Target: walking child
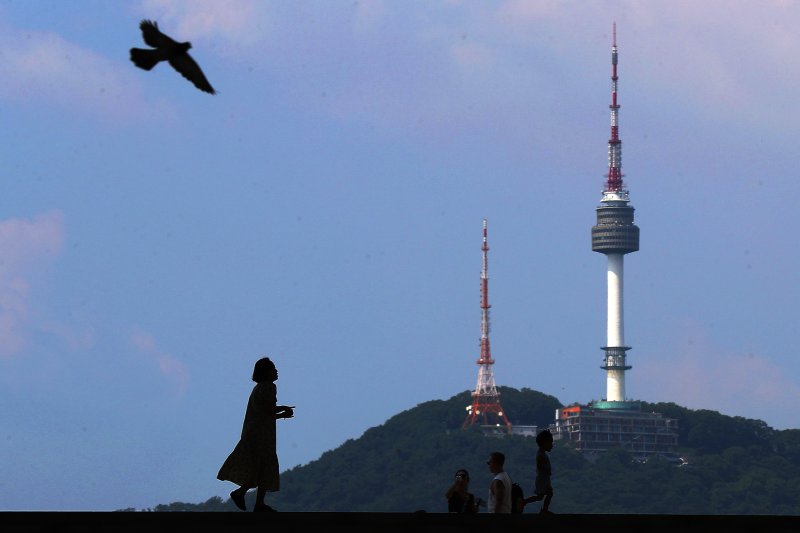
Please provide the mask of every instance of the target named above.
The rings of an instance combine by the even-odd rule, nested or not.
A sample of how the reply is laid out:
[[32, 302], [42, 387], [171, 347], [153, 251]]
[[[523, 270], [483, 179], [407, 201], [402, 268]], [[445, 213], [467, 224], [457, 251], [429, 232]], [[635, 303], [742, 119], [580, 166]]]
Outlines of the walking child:
[[536, 475], [533, 495], [523, 499], [523, 506], [529, 503], [537, 501], [544, 500], [540, 513], [543, 514], [553, 514], [548, 510], [553, 496], [553, 489], [551, 483], [551, 465], [548, 453], [552, 450], [553, 444], [553, 434], [548, 430], [544, 430], [537, 434], [536, 439], [538, 450], [536, 456]]

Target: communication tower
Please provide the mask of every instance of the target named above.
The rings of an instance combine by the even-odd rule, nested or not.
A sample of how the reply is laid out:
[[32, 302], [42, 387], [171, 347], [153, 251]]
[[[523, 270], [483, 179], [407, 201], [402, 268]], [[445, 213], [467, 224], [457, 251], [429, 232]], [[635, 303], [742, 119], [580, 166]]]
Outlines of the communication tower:
[[678, 421], [650, 410], [643, 410], [641, 402], [625, 399], [625, 371], [631, 368], [626, 362], [626, 353], [630, 348], [624, 342], [623, 311], [623, 259], [625, 254], [639, 250], [639, 228], [633, 223], [634, 209], [629, 203], [629, 194], [623, 183], [621, 165], [621, 142], [619, 136], [617, 89], [617, 60], [616, 25], [613, 24], [612, 58], [611, 136], [608, 142], [609, 168], [597, 213], [597, 224], [592, 227], [592, 250], [607, 255], [607, 335], [603, 368], [606, 372], [606, 398], [583, 405], [576, 403], [556, 410], [556, 419], [553, 429], [555, 438], [569, 440], [579, 453], [590, 455], [603, 453], [614, 447], [622, 447], [630, 452], [634, 459], [645, 462], [656, 454], [678, 464], [682, 461], [677, 454], [678, 433]]
[[626, 353], [630, 348], [624, 342], [623, 302], [624, 255], [639, 250], [639, 229], [634, 223], [634, 209], [629, 203], [629, 193], [622, 181], [621, 144], [619, 133], [618, 111], [620, 107], [617, 101], [617, 58], [616, 27], [614, 23], [612, 45], [612, 97], [610, 106], [611, 114], [611, 136], [608, 142], [608, 154], [609, 168], [605, 185], [599, 205], [596, 209], [597, 223], [591, 230], [592, 250], [607, 255], [607, 343], [602, 348], [605, 352], [604, 363], [602, 367], [607, 373], [607, 401], [625, 401], [625, 371], [632, 367], [626, 364]]
[[493, 367], [494, 361], [491, 354], [489, 336], [490, 328], [488, 294], [488, 263], [487, 256], [489, 248], [487, 242], [487, 220], [483, 219], [483, 228], [481, 286], [481, 322], [480, 357], [476, 362], [479, 366], [476, 389], [472, 393], [472, 403], [466, 407], [468, 413], [463, 425], [466, 428], [477, 423], [486, 429], [497, 428], [512, 433], [512, 426], [506, 416], [500, 403], [500, 396], [496, 386], [493, 374]]

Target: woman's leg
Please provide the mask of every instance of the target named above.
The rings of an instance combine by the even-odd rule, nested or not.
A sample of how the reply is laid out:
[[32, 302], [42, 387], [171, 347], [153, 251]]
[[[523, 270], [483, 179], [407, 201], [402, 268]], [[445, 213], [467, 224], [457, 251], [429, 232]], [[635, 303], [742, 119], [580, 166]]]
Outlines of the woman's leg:
[[245, 495], [249, 487], [241, 486], [230, 493], [231, 499], [237, 507], [241, 510], [246, 510]]

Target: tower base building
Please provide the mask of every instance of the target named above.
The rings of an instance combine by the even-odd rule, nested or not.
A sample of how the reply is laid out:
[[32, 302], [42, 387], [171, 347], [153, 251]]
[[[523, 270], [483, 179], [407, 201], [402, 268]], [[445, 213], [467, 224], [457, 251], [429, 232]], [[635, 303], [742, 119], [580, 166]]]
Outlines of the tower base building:
[[613, 448], [621, 448], [629, 452], [635, 460], [643, 462], [658, 456], [675, 463], [682, 463], [677, 451], [678, 439], [678, 420], [665, 417], [661, 413], [643, 411], [639, 402], [633, 401], [594, 401], [587, 405], [573, 404], [556, 410], [555, 423], [551, 429], [555, 440], [562, 440], [571, 442], [577, 451], [589, 457], [606, 452]]

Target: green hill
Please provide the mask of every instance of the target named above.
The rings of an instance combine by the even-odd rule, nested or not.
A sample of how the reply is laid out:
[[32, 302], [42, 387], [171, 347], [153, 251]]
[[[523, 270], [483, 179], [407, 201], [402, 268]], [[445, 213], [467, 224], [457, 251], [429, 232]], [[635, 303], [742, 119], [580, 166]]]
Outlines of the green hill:
[[[680, 420], [679, 452], [690, 464], [679, 467], [658, 459], [642, 463], [634, 461], [626, 451], [616, 448], [591, 461], [573, 450], [569, 442], [557, 441], [551, 453], [554, 493], [551, 509], [556, 513], [585, 513], [719, 515], [727, 514], [800, 515], [800, 430], [774, 430], [762, 421], [722, 415], [711, 410], [690, 410], [671, 403], [642, 404], [643, 408]], [[428, 401], [392, 417], [382, 425], [368, 429], [360, 438], [349, 440], [311, 462], [281, 473], [281, 491], [268, 495], [269, 504], [282, 511], [308, 512], [446, 512], [445, 492], [456, 469], [467, 468], [471, 474], [471, 491], [485, 499], [491, 476], [484, 460], [495, 449], [506, 453], [506, 469], [528, 494], [534, 485], [536, 444], [534, 438], [515, 435], [485, 437], [477, 427], [460, 430], [471, 392], [466, 391], [446, 400]], [[549, 426], [560, 403], [556, 398], [525, 388], [521, 390], [499, 386], [505, 411], [513, 424]], [[191, 510], [196, 511], [219, 511], [236, 510], [232, 503], [215, 497], [201, 504], [176, 503], [156, 506], [153, 511]], [[539, 504], [531, 504], [525, 513], [537, 512]], [[253, 507], [253, 490], [248, 495], [248, 508]]]

